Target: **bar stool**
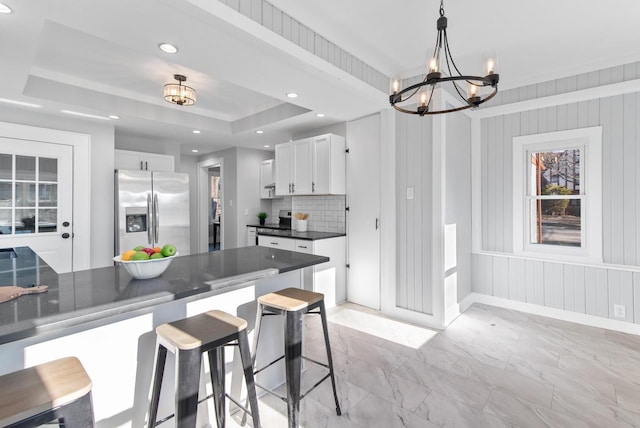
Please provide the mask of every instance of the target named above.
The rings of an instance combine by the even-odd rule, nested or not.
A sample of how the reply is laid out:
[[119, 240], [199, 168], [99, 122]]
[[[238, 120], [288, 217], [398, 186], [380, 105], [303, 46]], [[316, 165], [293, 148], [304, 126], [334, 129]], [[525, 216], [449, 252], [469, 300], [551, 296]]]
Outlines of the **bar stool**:
[[86, 428], [95, 426], [91, 395], [92, 383], [79, 360], [74, 357], [66, 357], [4, 375], [0, 377], [0, 426], [15, 428], [32, 428], [58, 419], [59, 426], [69, 428]]
[[[167, 350], [175, 354], [176, 379], [175, 408], [176, 426], [183, 428], [196, 427], [196, 422], [202, 353], [206, 352], [208, 356], [217, 424], [221, 428], [225, 427], [225, 397], [227, 397], [246, 413], [251, 414], [255, 428], [260, 428], [258, 405], [255, 388], [252, 364], [246, 329], [248, 323], [244, 320], [217, 309], [201, 314], [158, 326], [156, 330], [158, 343], [154, 379], [149, 414], [148, 427], [152, 428], [174, 416], [174, 414], [156, 423], [160, 392], [166, 359]], [[251, 408], [251, 412], [225, 392], [225, 369], [224, 346], [238, 346], [240, 354]], [[207, 396], [201, 402], [211, 397]]]
[[[300, 400], [326, 379], [331, 379], [337, 415], [342, 415], [337, 395], [334, 374], [331, 350], [329, 340], [325, 307], [323, 294], [297, 288], [287, 288], [282, 290], [261, 296], [257, 299], [258, 303], [253, 348], [253, 362], [255, 366], [256, 354], [262, 317], [269, 315], [285, 315], [284, 332], [284, 355], [254, 372], [255, 375], [284, 358], [285, 360], [286, 386], [287, 396], [283, 397], [256, 383], [258, 387], [278, 397], [287, 403], [288, 423], [289, 428], [297, 428], [299, 424], [299, 408]], [[315, 314], [321, 316], [323, 330], [328, 363], [319, 362], [302, 355], [302, 320], [304, 314]], [[300, 393], [301, 375], [301, 362], [303, 358], [308, 361], [329, 369], [328, 373], [303, 394]]]

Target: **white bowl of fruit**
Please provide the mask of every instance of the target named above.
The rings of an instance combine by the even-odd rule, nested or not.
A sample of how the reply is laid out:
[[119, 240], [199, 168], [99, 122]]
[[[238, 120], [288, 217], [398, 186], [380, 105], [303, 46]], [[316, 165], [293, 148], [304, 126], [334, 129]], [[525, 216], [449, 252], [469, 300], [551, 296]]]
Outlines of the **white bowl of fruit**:
[[173, 259], [178, 253], [174, 245], [168, 244], [161, 247], [156, 247], [152, 248], [141, 246], [135, 248], [113, 258], [114, 261], [121, 264], [130, 275], [137, 279], [146, 279], [158, 277], [163, 274]]

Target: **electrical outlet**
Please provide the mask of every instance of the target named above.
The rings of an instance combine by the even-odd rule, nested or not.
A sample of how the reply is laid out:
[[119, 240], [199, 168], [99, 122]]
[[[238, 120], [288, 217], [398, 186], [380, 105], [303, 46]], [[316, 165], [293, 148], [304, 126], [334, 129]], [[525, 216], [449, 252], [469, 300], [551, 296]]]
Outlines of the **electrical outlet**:
[[614, 316], [617, 318], [622, 318], [622, 319], [626, 318], [626, 309], [624, 305], [622, 305], [614, 304]]

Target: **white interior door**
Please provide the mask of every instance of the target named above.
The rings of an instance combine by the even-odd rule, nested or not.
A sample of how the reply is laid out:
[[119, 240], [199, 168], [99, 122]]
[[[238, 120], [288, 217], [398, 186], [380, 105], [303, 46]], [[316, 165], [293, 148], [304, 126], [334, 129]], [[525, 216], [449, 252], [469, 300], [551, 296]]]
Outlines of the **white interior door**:
[[0, 138], [0, 246], [4, 248], [27, 246], [33, 250], [58, 273], [68, 272], [72, 271], [73, 230], [72, 211], [73, 191], [72, 176], [73, 146], [5, 138]]
[[347, 161], [348, 180], [347, 193], [349, 210], [348, 215], [348, 263], [349, 261], [347, 296], [348, 301], [379, 310], [380, 306], [380, 225], [381, 200], [380, 171], [380, 115], [368, 116], [348, 123], [346, 140], [349, 150]]

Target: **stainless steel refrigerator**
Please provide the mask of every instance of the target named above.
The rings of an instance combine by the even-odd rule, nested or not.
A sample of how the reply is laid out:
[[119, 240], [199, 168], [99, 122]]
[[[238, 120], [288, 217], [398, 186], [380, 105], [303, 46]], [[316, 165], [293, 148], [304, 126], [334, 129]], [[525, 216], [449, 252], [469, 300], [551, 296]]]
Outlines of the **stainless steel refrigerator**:
[[190, 250], [189, 191], [189, 178], [187, 174], [177, 173], [125, 170], [115, 170], [115, 254], [117, 255], [141, 245], [148, 247], [161, 246], [168, 244], [173, 244], [181, 255], [189, 254]]

